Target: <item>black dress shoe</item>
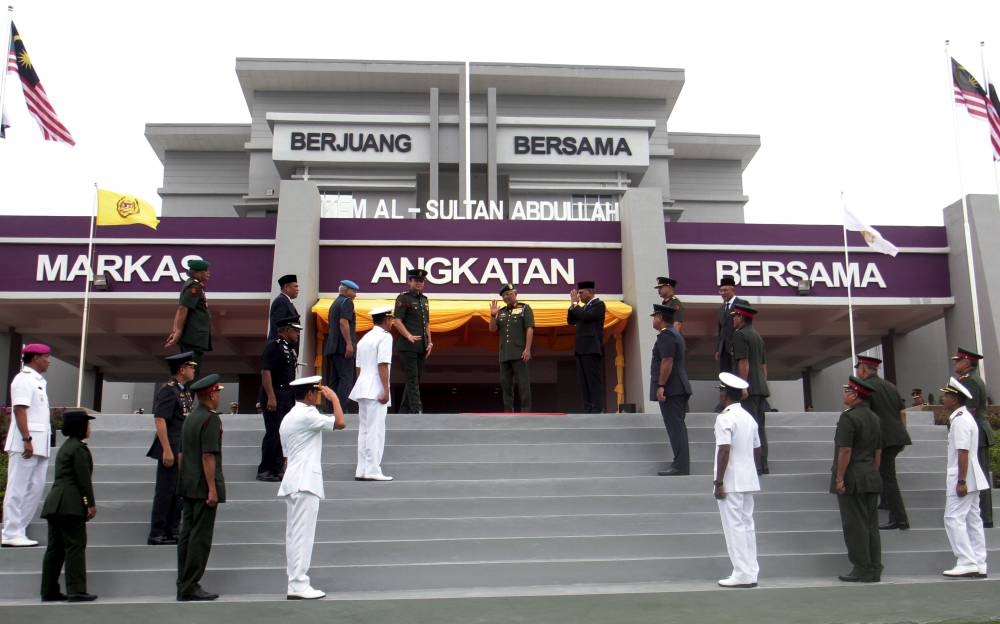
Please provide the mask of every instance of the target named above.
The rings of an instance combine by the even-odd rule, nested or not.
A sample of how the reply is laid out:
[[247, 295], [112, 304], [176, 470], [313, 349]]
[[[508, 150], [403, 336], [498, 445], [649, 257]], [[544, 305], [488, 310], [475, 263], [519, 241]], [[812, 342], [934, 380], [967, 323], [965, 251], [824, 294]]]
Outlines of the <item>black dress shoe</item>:
[[155, 537], [151, 537], [147, 539], [147, 545], [152, 545], [156, 546], [163, 545], [176, 545], [178, 542], [177, 538], [170, 536], [157, 536]]
[[766, 475], [770, 474], [770, 472], [769, 467], [763, 467], [757, 471], [758, 475]]
[[266, 471], [267, 472], [257, 473], [256, 480], [264, 482], [280, 482], [281, 478], [274, 474]]
[[178, 595], [177, 600], [180, 601], [211, 601], [217, 599], [220, 595], [213, 593], [207, 592], [200, 588], [199, 588], [189, 594], [185, 595]]
[[983, 522], [983, 527], [986, 528], [994, 528], [994, 523], [991, 521], [987, 522]]
[[891, 522], [879, 526], [879, 530], [897, 530], [895, 529], [904, 530], [909, 530], [909, 523]]
[[74, 593], [66, 596], [66, 600], [69, 602], [87, 602], [96, 600], [98, 596], [94, 594], [86, 593]]
[[67, 595], [60, 593], [55, 594], [45, 595], [41, 596], [41, 602], [54, 602], [67, 601]]
[[672, 467], [667, 469], [661, 470], [656, 473], [660, 476], [686, 476], [690, 473], [682, 471]]

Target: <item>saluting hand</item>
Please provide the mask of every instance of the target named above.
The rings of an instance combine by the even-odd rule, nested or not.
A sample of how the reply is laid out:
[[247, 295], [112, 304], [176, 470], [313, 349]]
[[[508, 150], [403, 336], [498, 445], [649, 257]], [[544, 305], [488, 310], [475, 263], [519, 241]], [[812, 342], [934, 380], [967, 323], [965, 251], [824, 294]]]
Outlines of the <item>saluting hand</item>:
[[579, 294], [577, 289], [572, 289], [569, 294], [570, 295], [571, 303], [579, 303]]
[[492, 317], [496, 317], [499, 312], [499, 307], [496, 299], [492, 299], [490, 306], [490, 313]]

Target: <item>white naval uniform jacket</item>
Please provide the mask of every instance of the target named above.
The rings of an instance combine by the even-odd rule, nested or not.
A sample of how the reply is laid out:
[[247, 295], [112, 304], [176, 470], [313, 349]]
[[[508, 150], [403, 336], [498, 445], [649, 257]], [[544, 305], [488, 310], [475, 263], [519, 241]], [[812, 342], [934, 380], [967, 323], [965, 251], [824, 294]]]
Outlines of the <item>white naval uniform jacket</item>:
[[[381, 327], [375, 326], [361, 338], [357, 345], [356, 358], [356, 366], [360, 372], [357, 380], [348, 397], [352, 400], [357, 401], [364, 399], [377, 400], [383, 388], [379, 372], [379, 364], [391, 364], [392, 350], [392, 334]], [[386, 406], [392, 405], [390, 401]]]
[[[47, 396], [47, 381], [43, 376], [31, 367], [25, 366], [20, 373], [16, 375], [11, 385], [11, 406], [27, 406], [27, 423], [32, 442], [34, 456], [48, 457], [51, 432], [50, 415], [50, 408]], [[3, 451], [20, 454], [25, 450], [22, 436], [12, 411], [10, 426]]]
[[298, 492], [310, 492], [321, 499], [325, 497], [322, 470], [322, 431], [333, 431], [335, 421], [333, 417], [324, 416], [313, 406], [297, 401], [294, 406], [285, 416], [280, 426], [279, 431], [283, 453], [287, 459], [287, 465], [278, 493], [279, 498]]
[[727, 492], [754, 492], [760, 490], [759, 482], [754, 457], [754, 449], [761, 446], [756, 420], [737, 402], [728, 406], [717, 416], [714, 428], [716, 444], [716, 452], [713, 456], [713, 480], [717, 480], [717, 464], [718, 448], [722, 445], [730, 444], [730, 457], [723, 481], [723, 486]]
[[966, 485], [969, 493], [989, 488], [987, 479], [979, 463], [977, 455], [979, 430], [976, 421], [967, 408], [963, 406], [954, 411], [949, 417], [950, 421], [948, 437], [948, 458], [946, 478], [946, 495], [956, 496], [955, 491], [958, 479], [958, 450], [968, 450], [968, 464], [966, 478]]

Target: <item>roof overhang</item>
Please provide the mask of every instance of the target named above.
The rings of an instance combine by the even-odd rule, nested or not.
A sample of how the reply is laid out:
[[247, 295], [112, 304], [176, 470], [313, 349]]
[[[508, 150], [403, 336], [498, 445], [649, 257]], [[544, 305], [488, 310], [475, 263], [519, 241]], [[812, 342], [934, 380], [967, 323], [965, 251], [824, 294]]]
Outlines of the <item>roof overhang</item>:
[[759, 135], [719, 134], [668, 132], [668, 144], [674, 151], [674, 159], [732, 160], [741, 162], [741, 170], [745, 169], [760, 147], [761, 143]]
[[187, 124], [151, 123], [146, 125], [145, 136], [159, 159], [164, 164], [166, 151], [198, 151], [221, 152], [229, 151], [238, 152], [244, 151], [245, 145], [250, 139], [250, 124]]

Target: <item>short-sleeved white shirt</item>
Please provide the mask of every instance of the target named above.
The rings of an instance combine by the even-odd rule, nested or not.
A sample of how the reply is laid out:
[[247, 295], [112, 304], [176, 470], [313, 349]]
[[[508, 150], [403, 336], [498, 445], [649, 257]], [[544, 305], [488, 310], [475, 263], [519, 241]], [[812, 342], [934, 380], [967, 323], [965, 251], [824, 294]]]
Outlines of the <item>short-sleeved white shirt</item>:
[[348, 398], [357, 401], [361, 399], [377, 399], [382, 391], [382, 384], [378, 369], [379, 364], [391, 364], [392, 350], [392, 335], [381, 327], [375, 326], [357, 342], [356, 365], [359, 370], [359, 376]]
[[950, 424], [948, 438], [948, 458], [946, 478], [946, 495], [951, 496], [958, 496], [955, 492], [958, 479], [958, 450], [969, 450], [967, 473], [965, 479], [968, 492], [983, 490], [988, 488], [987, 479], [979, 463], [977, 454], [979, 430], [976, 421], [964, 406], [953, 412], [950, 417]]
[[754, 449], [761, 446], [756, 423], [750, 414], [737, 403], [728, 406], [717, 416], [714, 428], [716, 447], [716, 453], [713, 457], [713, 480], [717, 480], [717, 464], [715, 460], [721, 445], [730, 445], [730, 457], [723, 481], [723, 486], [727, 492], [754, 492], [760, 490], [759, 482], [754, 457]]
[[[25, 366], [14, 379], [11, 385], [11, 405], [16, 406], [27, 406], [27, 412], [29, 433], [33, 439], [33, 451], [35, 455], [48, 456], [51, 431], [49, 402], [47, 396], [47, 383], [44, 377], [32, 368]], [[17, 426], [13, 414], [4, 449], [6, 452], [23, 453], [24, 447], [21, 433]]]

